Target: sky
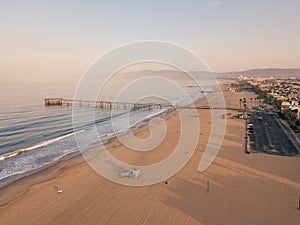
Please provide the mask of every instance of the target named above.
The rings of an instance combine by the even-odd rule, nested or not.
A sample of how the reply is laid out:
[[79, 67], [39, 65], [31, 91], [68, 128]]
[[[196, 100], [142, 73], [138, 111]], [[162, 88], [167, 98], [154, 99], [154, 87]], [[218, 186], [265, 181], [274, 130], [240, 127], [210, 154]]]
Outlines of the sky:
[[137, 41], [148, 40], [159, 40], [178, 44], [196, 53], [208, 66], [212, 71], [219, 72], [235, 71], [256, 68], [278, 67], [283, 68], [300, 68], [300, 0], [251, 0], [247, 1], [235, 0], [130, 0], [100, 0], [96, 1], [90, 0], [35, 0], [0, 0], [0, 81], [55, 81], [59, 80], [70, 81], [75, 81], [79, 79], [90, 64], [100, 56], [121, 45]]

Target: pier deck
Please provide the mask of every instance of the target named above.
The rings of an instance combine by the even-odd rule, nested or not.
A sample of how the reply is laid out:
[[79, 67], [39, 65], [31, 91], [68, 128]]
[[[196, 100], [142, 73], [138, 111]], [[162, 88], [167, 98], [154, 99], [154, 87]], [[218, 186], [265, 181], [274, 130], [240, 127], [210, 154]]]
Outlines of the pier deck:
[[99, 100], [101, 101], [93, 100], [75, 100], [71, 99], [55, 98], [46, 98], [45, 100], [44, 98], [45, 106], [71, 106], [75, 104], [79, 106], [89, 106], [103, 108], [110, 109], [115, 108], [119, 108], [140, 109], [144, 109], [149, 110], [153, 108], [161, 108], [159, 109], [166, 108], [176, 108], [177, 106], [172, 104], [158, 103], [135, 103], [121, 102], [105, 101]]

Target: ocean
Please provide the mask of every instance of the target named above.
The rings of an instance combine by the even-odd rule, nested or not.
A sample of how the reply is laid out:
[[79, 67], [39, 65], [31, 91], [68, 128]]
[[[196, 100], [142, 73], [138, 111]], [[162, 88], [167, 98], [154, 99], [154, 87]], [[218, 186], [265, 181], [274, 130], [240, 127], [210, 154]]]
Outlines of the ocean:
[[[80, 125], [76, 124], [76, 130], [73, 129], [72, 118], [72, 107], [62, 106], [44, 106], [44, 98], [51, 97], [73, 98], [77, 84], [72, 83], [3, 83], [0, 86], [1, 93], [0, 106], [0, 188], [18, 179], [57, 163], [59, 160], [63, 160], [80, 154], [75, 138], [74, 132], [86, 132], [87, 136], [91, 126], [95, 123], [99, 138], [104, 143], [116, 135], [121, 135], [125, 133], [130, 129], [136, 128], [161, 116], [167, 109], [162, 109], [142, 110], [114, 109], [113, 116], [117, 120], [118, 127], [112, 127], [111, 122], [112, 113], [110, 109], [105, 109], [90, 107], [83, 108], [81, 116], [88, 115], [92, 110], [95, 114], [95, 121], [86, 121]], [[180, 81], [192, 100], [198, 99], [204, 96], [211, 91], [208, 81], [205, 91], [201, 90], [186, 80]], [[166, 90], [164, 97], [176, 104], [183, 105], [191, 103], [189, 99], [185, 96], [178, 96], [174, 93]], [[95, 141], [86, 139], [86, 145], [87, 147]], [[129, 122], [125, 119], [129, 117]]]

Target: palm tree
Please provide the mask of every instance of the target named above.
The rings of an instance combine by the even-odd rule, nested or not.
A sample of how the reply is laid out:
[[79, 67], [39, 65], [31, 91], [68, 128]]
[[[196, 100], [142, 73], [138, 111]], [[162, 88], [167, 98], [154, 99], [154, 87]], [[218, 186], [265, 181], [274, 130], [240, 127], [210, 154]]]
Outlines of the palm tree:
[[240, 106], [240, 110], [241, 108], [242, 99], [238, 100], [241, 102], [239, 102]]
[[252, 109], [252, 100], [253, 100], [251, 96], [250, 101], [251, 107]]
[[244, 108], [245, 109], [246, 109], [247, 103], [246, 98], [243, 98]]

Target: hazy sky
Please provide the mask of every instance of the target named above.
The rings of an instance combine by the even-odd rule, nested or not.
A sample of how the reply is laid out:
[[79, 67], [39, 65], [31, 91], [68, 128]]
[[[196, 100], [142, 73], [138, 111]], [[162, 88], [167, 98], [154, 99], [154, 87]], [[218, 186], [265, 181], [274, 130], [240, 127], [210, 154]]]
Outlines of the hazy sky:
[[2, 81], [30, 80], [43, 81], [63, 79], [68, 80], [77, 80], [92, 61], [114, 47], [130, 42], [144, 40], [162, 40], [180, 44], [198, 54], [209, 66], [214, 71], [219, 72], [254, 68], [279, 67], [300, 67], [300, 0], [250, 0], [246, 1], [214, 0], [183, 0], [179, 1], [173, 0], [124, 0], [116, 1], [110, 0], [104, 1], [52, 0], [46, 1], [0, 0], [0, 77]]

